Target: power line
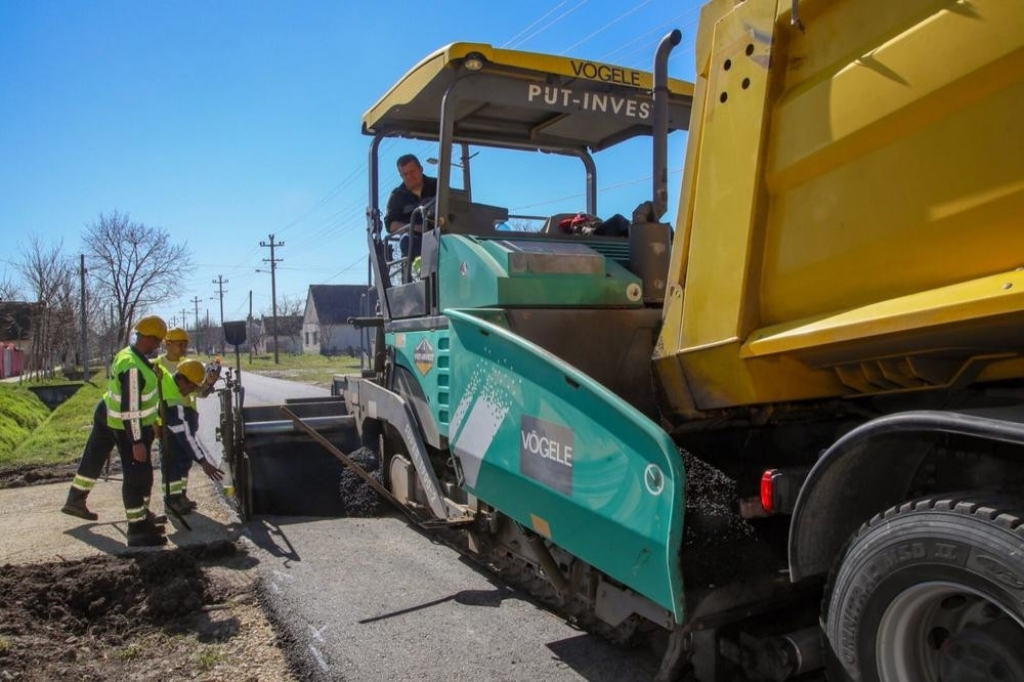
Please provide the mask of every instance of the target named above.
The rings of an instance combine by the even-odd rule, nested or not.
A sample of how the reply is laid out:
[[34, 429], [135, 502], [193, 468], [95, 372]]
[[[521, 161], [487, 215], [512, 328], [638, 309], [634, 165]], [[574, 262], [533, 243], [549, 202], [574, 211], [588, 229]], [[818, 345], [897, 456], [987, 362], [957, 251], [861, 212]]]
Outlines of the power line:
[[518, 38], [549, 16], [559, 8], [566, 4], [570, 0], [562, 0], [560, 2], [546, 12], [540, 17], [521, 30], [511, 38], [501, 45], [501, 47], [507, 47]]
[[[669, 26], [673, 25], [676, 21], [689, 14], [688, 12], [684, 12], [635, 37], [634, 38], [619, 45], [615, 48], [601, 55], [598, 59], [602, 61], [606, 60], [621, 52], [640, 41], [645, 39], [654, 34], [659, 34], [655, 41], [660, 41], [661, 37], [660, 33]], [[651, 43], [644, 43], [646, 45]]]
[[335, 279], [346, 272], [350, 270], [357, 265], [364, 261], [367, 256], [361, 254], [357, 259], [329, 278], [324, 282], [326, 283], [331, 281]]
[[653, 0], [644, 0], [631, 9], [621, 14], [613, 20], [607, 22], [602, 26], [579, 41], [562, 51], [560, 54], [564, 55], [595, 37], [617, 23], [640, 9], [651, 2]]
[[566, 17], [574, 12], [585, 4], [589, 0], [580, 0], [582, 1], [557, 17], [550, 22], [533, 33], [520, 40], [514, 45], [510, 46], [514, 48], [518, 48], [550, 28]]
[[[585, 196], [585, 193], [577, 193], [565, 196], [528, 205], [513, 207], [510, 212], [517, 213], [524, 210], [553, 204], [572, 199], [577, 199]], [[598, 193], [605, 193], [626, 187], [650, 181], [654, 176], [650, 175], [645, 177], [636, 178], [605, 186], [598, 189]], [[669, 170], [669, 174], [675, 175], [682, 172], [682, 168]]]

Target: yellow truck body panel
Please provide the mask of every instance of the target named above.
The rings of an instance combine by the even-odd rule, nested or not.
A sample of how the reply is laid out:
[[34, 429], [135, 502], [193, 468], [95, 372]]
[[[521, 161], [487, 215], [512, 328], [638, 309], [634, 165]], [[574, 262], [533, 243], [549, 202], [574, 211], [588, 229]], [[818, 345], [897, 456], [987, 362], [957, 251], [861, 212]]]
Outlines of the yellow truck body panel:
[[940, 1], [934, 0], [803, 0], [798, 6], [804, 29], [791, 25], [792, 2], [715, 0], [703, 9], [697, 49], [697, 79], [663, 327], [654, 362], [673, 413], [691, 417], [724, 408], [895, 391], [925, 390], [1023, 374], [1024, 364], [1013, 360], [1024, 348], [1024, 53], [1024, 3], [1001, 0]]

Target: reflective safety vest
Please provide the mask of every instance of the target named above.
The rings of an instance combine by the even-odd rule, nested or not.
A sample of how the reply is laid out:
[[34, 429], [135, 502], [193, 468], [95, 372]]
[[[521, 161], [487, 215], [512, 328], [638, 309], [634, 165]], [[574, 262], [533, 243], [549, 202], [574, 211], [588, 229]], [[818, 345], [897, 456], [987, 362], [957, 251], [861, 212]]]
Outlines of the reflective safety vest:
[[[154, 424], [158, 416], [159, 401], [157, 377], [155, 370], [130, 347], [125, 347], [115, 356], [111, 369], [111, 376], [104, 399], [107, 409], [107, 423], [110, 428], [118, 430], [130, 430], [133, 440], [142, 441], [142, 427]], [[127, 395], [122, 395], [122, 377], [127, 374]]]
[[174, 377], [175, 370], [168, 371], [167, 364], [177, 366], [177, 363], [169, 362], [161, 362], [162, 356], [157, 361], [161, 365], [162, 373], [160, 379], [162, 397], [165, 403], [170, 407], [182, 406], [186, 405], [186, 397], [182, 396]]
[[[159, 365], [163, 371], [162, 384], [166, 401], [171, 389], [178, 397], [178, 402], [174, 404], [182, 405], [191, 409], [196, 409], [196, 403], [194, 394], [190, 394], [182, 397], [173, 379], [173, 377], [181, 360], [177, 361], [172, 361], [167, 358], [166, 354], [162, 354], [156, 358], [155, 364]], [[168, 387], [168, 381], [170, 385], [170, 389]], [[182, 360], [187, 359], [183, 357]]]

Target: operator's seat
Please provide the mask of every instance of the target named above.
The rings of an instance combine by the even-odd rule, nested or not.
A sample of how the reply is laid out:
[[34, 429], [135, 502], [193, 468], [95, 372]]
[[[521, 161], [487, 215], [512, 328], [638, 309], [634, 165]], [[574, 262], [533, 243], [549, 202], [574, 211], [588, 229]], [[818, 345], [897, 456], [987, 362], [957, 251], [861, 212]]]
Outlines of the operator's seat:
[[449, 198], [448, 213], [445, 231], [450, 233], [461, 234], [492, 234], [495, 230], [495, 225], [507, 221], [509, 217], [509, 212], [507, 208], [472, 202], [461, 192], [457, 193], [453, 192]]
[[578, 213], [559, 213], [551, 216], [546, 220], [539, 233], [548, 234], [564, 234], [560, 227], [561, 220], [575, 216]]

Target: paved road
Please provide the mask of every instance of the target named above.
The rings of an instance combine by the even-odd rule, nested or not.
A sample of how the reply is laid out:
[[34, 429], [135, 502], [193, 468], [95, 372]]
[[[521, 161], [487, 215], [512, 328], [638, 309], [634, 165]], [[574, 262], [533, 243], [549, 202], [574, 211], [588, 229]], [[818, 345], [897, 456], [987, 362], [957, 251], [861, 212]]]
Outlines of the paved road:
[[[359, 519], [320, 519], [266, 516], [249, 522], [246, 532], [261, 549], [261, 573], [274, 611], [295, 640], [294, 650], [304, 667], [304, 677], [315, 680], [649, 680], [658, 663], [644, 652], [625, 652], [576, 629], [462, 559], [456, 552], [420, 534], [399, 518]], [[287, 397], [304, 397], [327, 391], [246, 373], [246, 405], [279, 403]], [[212, 444], [218, 406], [214, 400], [201, 401], [204, 443]]]
[[[245, 391], [245, 406], [283, 404], [287, 399], [323, 396], [329, 395], [329, 390], [299, 383], [270, 378], [244, 372], [242, 376]], [[219, 403], [215, 394], [197, 402], [201, 413], [199, 436], [212, 458], [219, 458], [221, 454], [221, 447], [216, 441], [215, 433], [219, 422]], [[225, 359], [233, 364], [234, 358], [230, 355]]]

